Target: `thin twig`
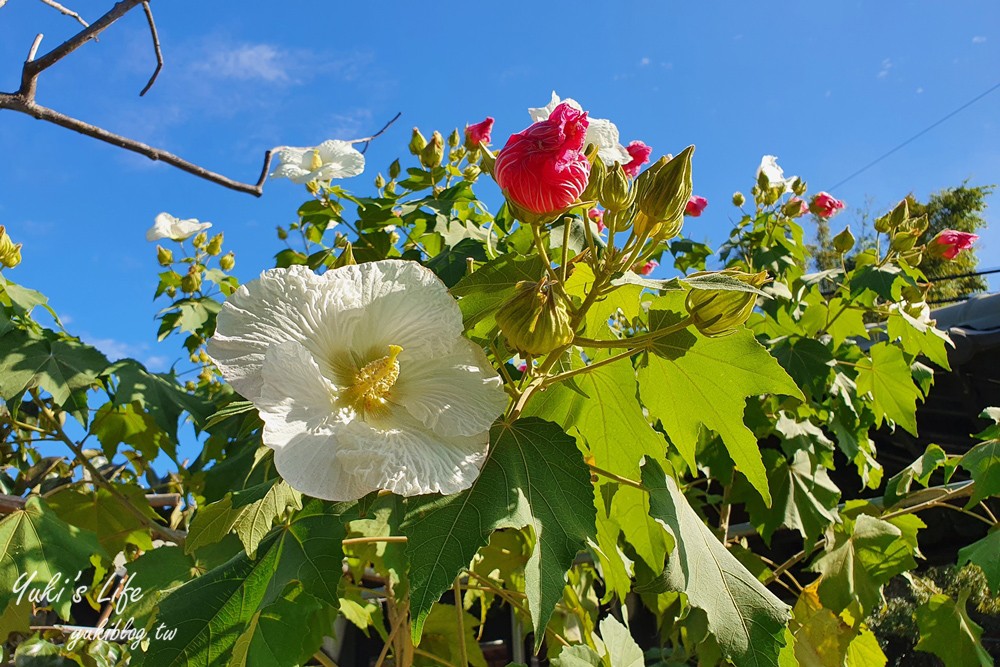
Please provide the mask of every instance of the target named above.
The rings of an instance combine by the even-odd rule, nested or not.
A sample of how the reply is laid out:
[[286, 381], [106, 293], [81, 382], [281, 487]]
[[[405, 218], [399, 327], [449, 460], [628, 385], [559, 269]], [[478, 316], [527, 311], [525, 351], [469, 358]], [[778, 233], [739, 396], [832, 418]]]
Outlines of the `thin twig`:
[[406, 543], [408, 539], [406, 536], [385, 536], [383, 537], [375, 536], [367, 537], [349, 538], [342, 540], [342, 546], [348, 546], [356, 544], [379, 543]]
[[145, 95], [155, 82], [162, 68], [164, 63], [157, 30], [150, 5], [148, 1], [144, 1], [142, 4], [147, 20], [149, 26], [157, 64], [154, 71], [145, 87], [140, 91], [140, 97]]
[[89, 27], [89, 24], [76, 12], [65, 7], [54, 0], [42, 0], [40, 1], [67, 16], [72, 17], [85, 27], [83, 28]]
[[464, 610], [462, 600], [460, 580], [456, 578], [453, 583], [454, 607], [455, 605], [459, 643], [459, 652], [462, 667], [467, 667], [469, 663], [466, 644], [464, 618]]
[[636, 481], [619, 475], [588, 463], [588, 468], [594, 473], [640, 490], [648, 492], [648, 490], [640, 483]]
[[402, 112], [397, 112], [397, 114], [391, 119], [379, 130], [374, 134], [365, 138], [353, 140], [352, 143], [365, 143], [364, 147], [359, 152], [363, 154], [366, 152], [372, 140], [378, 137], [382, 134], [401, 117]]
[[37, 54], [38, 49], [44, 36], [42, 33], [36, 35], [31, 46], [27, 57], [25, 62], [32, 62], [35, 58]]

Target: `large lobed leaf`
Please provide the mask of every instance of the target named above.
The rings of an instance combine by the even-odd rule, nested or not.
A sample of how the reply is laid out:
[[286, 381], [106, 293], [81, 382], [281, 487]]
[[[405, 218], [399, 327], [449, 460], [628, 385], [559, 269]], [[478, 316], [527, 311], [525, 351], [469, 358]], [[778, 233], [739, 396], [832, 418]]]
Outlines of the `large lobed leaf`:
[[500, 423], [491, 430], [491, 452], [478, 479], [468, 490], [453, 496], [426, 496], [411, 500], [402, 528], [408, 539], [406, 552], [410, 563], [411, 605], [414, 641], [418, 641], [431, 607], [472, 559], [478, 549], [487, 544], [491, 531], [502, 528], [532, 527], [536, 536], [534, 549], [525, 568], [526, 593], [538, 643], [542, 639], [549, 617], [563, 592], [566, 574], [576, 555], [595, 534], [595, 517], [589, 471], [571, 437], [555, 424], [528, 417], [509, 424]]
[[685, 593], [691, 605], [704, 611], [708, 618], [708, 626], [719, 644], [725, 657], [736, 664], [758, 667], [765, 665], [777, 667], [779, 654], [785, 642], [784, 630], [789, 616], [789, 608], [775, 596], [728, 551], [690, 506], [673, 479], [665, 474], [659, 464], [648, 459], [642, 469], [643, 484], [649, 490], [651, 514], [669, 530], [675, 539], [676, 547], [670, 556], [664, 576], [666, 586], [671, 590]]

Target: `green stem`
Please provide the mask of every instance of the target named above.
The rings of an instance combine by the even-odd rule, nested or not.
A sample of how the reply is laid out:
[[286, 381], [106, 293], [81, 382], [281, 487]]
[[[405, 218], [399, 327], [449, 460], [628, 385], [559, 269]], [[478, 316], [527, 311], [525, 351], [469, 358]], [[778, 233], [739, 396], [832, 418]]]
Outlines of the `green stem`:
[[595, 362], [586, 366], [545, 378], [541, 385], [544, 388], [578, 375], [593, 371], [595, 369], [623, 359], [631, 357], [642, 350], [638, 349], [630, 349], [618, 354]]
[[545, 246], [544, 240], [542, 238], [539, 225], [529, 225], [532, 231], [536, 247], [543, 262], [546, 271], [552, 281], [558, 283], [559, 279], [553, 268]]
[[581, 347], [602, 348], [610, 348], [641, 347], [658, 339], [689, 327], [693, 319], [688, 315], [677, 324], [633, 337], [621, 339], [601, 340], [578, 337], [574, 338], [573, 344]]

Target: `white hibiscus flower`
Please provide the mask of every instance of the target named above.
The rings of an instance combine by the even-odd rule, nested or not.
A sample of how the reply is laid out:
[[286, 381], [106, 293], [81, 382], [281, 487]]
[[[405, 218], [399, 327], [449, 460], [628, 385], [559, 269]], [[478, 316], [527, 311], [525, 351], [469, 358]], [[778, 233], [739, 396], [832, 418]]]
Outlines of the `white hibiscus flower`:
[[196, 219], [189, 219], [183, 220], [164, 212], [162, 212], [156, 216], [153, 226], [146, 233], [146, 241], [153, 242], [166, 238], [176, 241], [182, 241], [194, 235], [211, 227], [213, 223], [207, 222], [201, 223]]
[[[620, 142], [618, 129], [611, 121], [606, 119], [588, 118], [589, 124], [585, 137], [585, 145], [592, 143], [597, 146], [599, 156], [606, 165], [612, 166], [616, 161], [623, 165], [629, 163], [632, 159], [625, 147]], [[547, 119], [558, 104], [565, 102], [577, 109], [582, 110], [581, 104], [571, 98], [561, 99], [554, 90], [549, 104], [544, 107], [527, 109], [533, 122], [537, 122]]]
[[784, 177], [783, 169], [777, 163], [777, 157], [772, 155], [764, 155], [758, 168], [757, 173], [758, 178], [762, 172], [766, 175], [771, 186], [783, 186], [785, 193], [792, 192], [792, 185], [797, 177], [793, 176], [788, 178]]
[[355, 176], [361, 174], [365, 165], [365, 156], [353, 147], [353, 141], [328, 140], [314, 147], [280, 147], [275, 149], [279, 165], [271, 174], [271, 178], [288, 178], [296, 183], [303, 184], [313, 181], [324, 181]]
[[469, 487], [476, 478], [487, 454], [490, 427], [508, 403], [499, 378], [481, 349], [462, 336], [462, 318], [458, 305], [436, 275], [412, 261], [388, 260], [334, 269], [320, 276], [302, 266], [270, 270], [237, 290], [220, 311], [215, 336], [208, 342], [208, 352], [232, 387], [256, 405], [264, 422], [263, 443], [274, 450], [276, 469], [293, 488], [313, 497], [339, 501], [356, 499], [382, 488], [406, 496], [440, 492], [448, 495]]

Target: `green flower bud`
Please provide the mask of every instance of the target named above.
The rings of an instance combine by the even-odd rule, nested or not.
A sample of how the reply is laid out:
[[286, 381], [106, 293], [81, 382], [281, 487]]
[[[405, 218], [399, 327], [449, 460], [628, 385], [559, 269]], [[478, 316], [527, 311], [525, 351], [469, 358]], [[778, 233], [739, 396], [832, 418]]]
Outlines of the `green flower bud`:
[[277, 235], [280, 240], [286, 240], [288, 237], [287, 229], [286, 231], [282, 226], [277, 226]]
[[381, 189], [386, 186], [386, 181], [382, 174], [378, 173], [374, 180], [374, 184], [377, 189]]
[[733, 194], [732, 198], [732, 202], [734, 206], [738, 207], [742, 207], [745, 202], [745, 198], [742, 193], [737, 191]]
[[173, 262], [173, 256], [172, 251], [161, 246], [157, 245], [157, 258], [160, 265], [165, 266], [170, 266]]
[[907, 264], [912, 267], [916, 267], [920, 265], [923, 257], [923, 247], [918, 247], [899, 255], [899, 260]]
[[607, 171], [600, 188], [599, 199], [602, 206], [607, 210], [616, 211], [627, 209], [635, 201], [636, 190], [632, 188], [628, 177], [620, 163], [616, 162], [613, 168]]
[[176, 288], [172, 286], [169, 286], [165, 291], [165, 292], [169, 298], [174, 298], [176, 295]]
[[333, 268], [339, 268], [345, 266], [353, 265], [357, 264], [353, 254], [352, 243], [345, 241], [343, 244], [343, 249], [337, 258], [334, 263]]
[[235, 264], [235, 258], [234, 253], [231, 251], [219, 258], [219, 262], [220, 268], [224, 271], [230, 271], [234, 268]]
[[571, 342], [574, 336], [568, 306], [563, 296], [546, 277], [539, 282], [523, 281], [518, 283], [514, 296], [497, 311], [496, 320], [509, 345], [520, 353], [536, 356], [546, 354]]
[[890, 212], [876, 219], [874, 226], [875, 230], [880, 233], [889, 233], [903, 225], [909, 220], [908, 201], [905, 199], [899, 202]]
[[800, 197], [805, 194], [807, 190], [807, 186], [806, 182], [802, 181], [801, 178], [796, 177], [792, 184], [792, 190], [795, 195]]
[[420, 162], [425, 168], [430, 169], [440, 166], [444, 155], [444, 140], [440, 132], [436, 131], [433, 134], [431, 139], [420, 153]]
[[204, 232], [199, 232], [194, 238], [192, 242], [196, 249], [203, 250], [208, 240], [207, 234]]
[[410, 153], [417, 157], [423, 151], [427, 144], [427, 140], [420, 132], [418, 128], [414, 127], [413, 130], [411, 140], [408, 146]]
[[456, 127], [449, 136], [448, 141], [449, 146], [453, 148], [457, 147], [461, 142], [461, 136], [459, 132]]
[[7, 268], [14, 268], [21, 263], [21, 251], [22, 243], [15, 244], [7, 234], [4, 227], [0, 225], [0, 265]]
[[854, 255], [855, 266], [859, 268], [868, 265], [872, 265], [878, 262], [879, 260], [878, 256], [874, 249], [869, 248]]
[[586, 202], [595, 202], [599, 200], [601, 191], [607, 174], [607, 169], [602, 160], [598, 157], [595, 149], [592, 154], [587, 154], [588, 159], [592, 162], [588, 182], [586, 187], [580, 196], [580, 200]]
[[469, 164], [463, 171], [463, 178], [467, 181], [471, 182], [475, 182], [481, 174], [481, 170], [479, 166], [473, 164]]
[[850, 251], [855, 246], [855, 238], [851, 232], [849, 226], [847, 226], [839, 233], [832, 240], [834, 248], [839, 254], [843, 255]]
[[494, 154], [487, 149], [484, 148], [480, 150], [482, 156], [480, 164], [482, 169], [492, 177], [494, 174], [494, 168], [496, 160]]
[[222, 245], [224, 237], [224, 233], [219, 233], [210, 240], [206, 247], [206, 252], [210, 255], [215, 256], [221, 253]]
[[[757, 293], [731, 290], [710, 290], [692, 289], [687, 296], [685, 304], [693, 323], [704, 336], [713, 337], [731, 334], [744, 324], [752, 312], [757, 300]], [[752, 274], [732, 269], [726, 269], [720, 273], [737, 279], [750, 286], [758, 289], [771, 280], [766, 271]], [[704, 271], [691, 275], [705, 275]]]
[[639, 209], [652, 220], [675, 223], [677, 219], [682, 219], [688, 202], [692, 193], [691, 160], [694, 150], [693, 144], [658, 169], [650, 182], [639, 195], [638, 200]]
[[920, 234], [912, 231], [901, 231], [896, 233], [891, 237], [890, 248], [895, 251], [900, 253], [909, 251], [913, 249]]
[[398, 159], [395, 159], [390, 165], [388, 169], [389, 178], [394, 179], [398, 177], [401, 172], [401, 168], [400, 163]]
[[180, 286], [182, 291], [188, 294], [196, 292], [201, 288], [202, 280], [201, 272], [194, 266], [192, 266], [188, 273], [181, 278]]

